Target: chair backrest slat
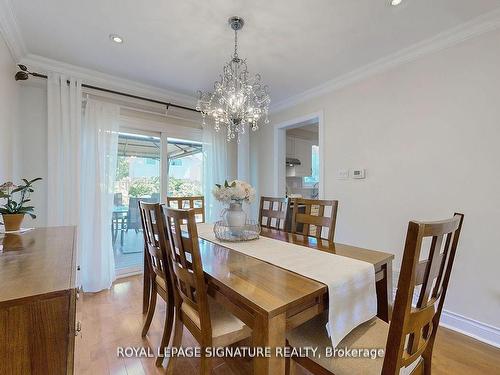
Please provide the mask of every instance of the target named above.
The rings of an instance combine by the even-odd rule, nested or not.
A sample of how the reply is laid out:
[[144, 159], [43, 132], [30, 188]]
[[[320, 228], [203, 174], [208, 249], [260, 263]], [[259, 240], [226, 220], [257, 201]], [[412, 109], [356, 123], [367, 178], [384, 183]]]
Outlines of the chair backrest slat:
[[204, 223], [205, 221], [205, 201], [204, 196], [186, 196], [182, 197], [167, 197], [167, 205], [172, 208], [183, 209], [194, 209], [195, 213], [196, 221]]
[[[319, 239], [322, 238], [333, 242], [335, 230], [338, 205], [338, 200], [322, 200], [295, 198], [291, 200], [293, 205], [291, 232], [294, 233], [299, 233], [298, 226], [302, 225], [301, 235], [309, 236], [313, 236]], [[323, 230], [326, 230], [327, 234], [326, 236], [322, 236]], [[304, 213], [298, 212], [304, 207]], [[327, 214], [327, 208], [331, 212]]]
[[[423, 360], [414, 371], [415, 374], [430, 365], [435, 338], [453, 265], [464, 216], [463, 214], [455, 214], [453, 218], [437, 222], [409, 222], [402, 264], [386, 348], [382, 374], [399, 374], [400, 369], [409, 365], [422, 355]], [[428, 255], [425, 260], [420, 260], [423, 244], [430, 240], [430, 246]], [[412, 302], [416, 293], [416, 303]]]
[[274, 229], [284, 229], [288, 207], [286, 198], [280, 198], [268, 197], [262, 196], [260, 200], [259, 217], [259, 223], [262, 227]]
[[[165, 211], [167, 226], [167, 231], [170, 245], [169, 252], [169, 257], [172, 267], [176, 304], [180, 305], [184, 303], [190, 306], [199, 315], [201, 331], [206, 333], [202, 336], [211, 337], [211, 324], [208, 304], [207, 287], [204, 276], [199, 246], [199, 242], [195, 217], [196, 211], [193, 209], [178, 209], [167, 207]], [[181, 319], [191, 319], [184, 315]]]
[[168, 263], [168, 242], [166, 232], [166, 226], [162, 210], [160, 204], [156, 203], [150, 203], [139, 201], [138, 206], [143, 232], [144, 242], [149, 270], [164, 279], [167, 285], [170, 285], [170, 279]]

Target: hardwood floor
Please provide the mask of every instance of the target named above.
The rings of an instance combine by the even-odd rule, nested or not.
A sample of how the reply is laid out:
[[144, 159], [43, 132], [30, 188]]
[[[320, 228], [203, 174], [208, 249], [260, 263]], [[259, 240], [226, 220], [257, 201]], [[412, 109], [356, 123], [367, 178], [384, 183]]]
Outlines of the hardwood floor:
[[[157, 310], [148, 336], [142, 340], [140, 335], [143, 321], [142, 308], [142, 280], [140, 276], [134, 276], [116, 281], [111, 290], [93, 294], [85, 294], [83, 298], [81, 317], [82, 325], [82, 337], [76, 337], [75, 375], [119, 375], [165, 374], [165, 368], [155, 368], [155, 358], [118, 358], [117, 347], [147, 347], [156, 348], [160, 342], [165, 309], [164, 301], [158, 298]], [[435, 346], [433, 362], [433, 375], [447, 374], [500, 374], [500, 350], [440, 326]], [[250, 361], [234, 363], [218, 359], [214, 371], [214, 375], [229, 375], [241, 373], [233, 370], [243, 370], [247, 372], [250, 368]], [[199, 359], [182, 358], [177, 361], [175, 374], [184, 375], [193, 375], [198, 374]], [[183, 346], [197, 346], [196, 342], [186, 329], [183, 338]], [[307, 371], [303, 371], [298, 374], [306, 375]]]

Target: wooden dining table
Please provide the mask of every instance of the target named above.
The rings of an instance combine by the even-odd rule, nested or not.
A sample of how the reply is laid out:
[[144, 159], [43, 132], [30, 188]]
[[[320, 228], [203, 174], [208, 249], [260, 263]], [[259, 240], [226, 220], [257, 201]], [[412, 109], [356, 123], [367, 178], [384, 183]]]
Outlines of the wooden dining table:
[[[271, 347], [271, 357], [261, 356], [253, 359], [253, 373], [260, 375], [272, 375], [285, 374], [285, 358], [274, 355], [274, 348], [286, 346], [286, 332], [311, 319], [328, 308], [328, 289], [326, 285], [285, 269], [201, 238], [199, 240], [204, 273], [208, 286], [208, 293], [252, 329], [252, 347]], [[373, 264], [375, 272], [377, 299], [377, 316], [387, 322], [390, 316], [390, 301], [392, 301], [392, 268], [393, 254], [333, 242], [273, 229], [262, 228], [261, 236], [277, 240], [304, 246], [314, 251], [323, 251], [364, 261]], [[147, 262], [145, 262], [144, 282], [143, 311], [147, 309], [150, 290]]]

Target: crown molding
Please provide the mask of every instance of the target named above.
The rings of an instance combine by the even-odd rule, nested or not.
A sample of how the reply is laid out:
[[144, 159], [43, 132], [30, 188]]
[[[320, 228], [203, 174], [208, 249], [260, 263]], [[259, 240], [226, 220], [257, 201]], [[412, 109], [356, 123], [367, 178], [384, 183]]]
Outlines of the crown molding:
[[13, 58], [17, 62], [27, 54], [27, 50], [15, 17], [13, 10], [12, 5], [10, 0], [0, 0], [0, 33], [4, 39]]
[[340, 89], [369, 77], [383, 72], [405, 63], [413, 61], [422, 56], [445, 49], [474, 37], [500, 28], [500, 9], [484, 14], [476, 18], [421, 42], [415, 44], [352, 71], [315, 87], [271, 105], [270, 109], [271, 113], [276, 113], [311, 99]]
[[196, 97], [187, 95], [125, 79], [93, 70], [65, 63], [33, 54], [28, 53], [27, 49], [18, 26], [12, 6], [11, 0], [0, 0], [0, 33], [3, 37], [15, 62], [17, 62], [27, 65], [31, 70], [35, 70], [40, 73], [47, 73], [51, 71], [55, 71], [82, 79], [85, 83], [98, 86], [100, 85], [110, 89], [125, 91], [129, 93], [186, 106], [195, 106], [196, 102]]
[[25, 65], [31, 70], [39, 73], [46, 74], [50, 72], [56, 72], [81, 79], [86, 84], [98, 86], [113, 90], [126, 92], [132, 94], [182, 105], [194, 107], [196, 104], [196, 97], [187, 95], [126, 79], [70, 64], [33, 54], [27, 54], [20, 62]]

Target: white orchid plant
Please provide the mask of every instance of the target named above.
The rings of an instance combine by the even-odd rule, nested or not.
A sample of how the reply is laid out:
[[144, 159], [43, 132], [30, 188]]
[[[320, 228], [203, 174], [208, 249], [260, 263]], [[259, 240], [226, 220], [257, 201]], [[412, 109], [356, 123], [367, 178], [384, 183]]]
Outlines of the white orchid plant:
[[219, 201], [227, 204], [232, 203], [240, 203], [244, 202], [251, 203], [255, 198], [255, 190], [249, 183], [242, 181], [238, 180], [234, 180], [230, 182], [226, 180], [223, 185], [221, 184], [216, 184], [212, 192], [215, 198]]

